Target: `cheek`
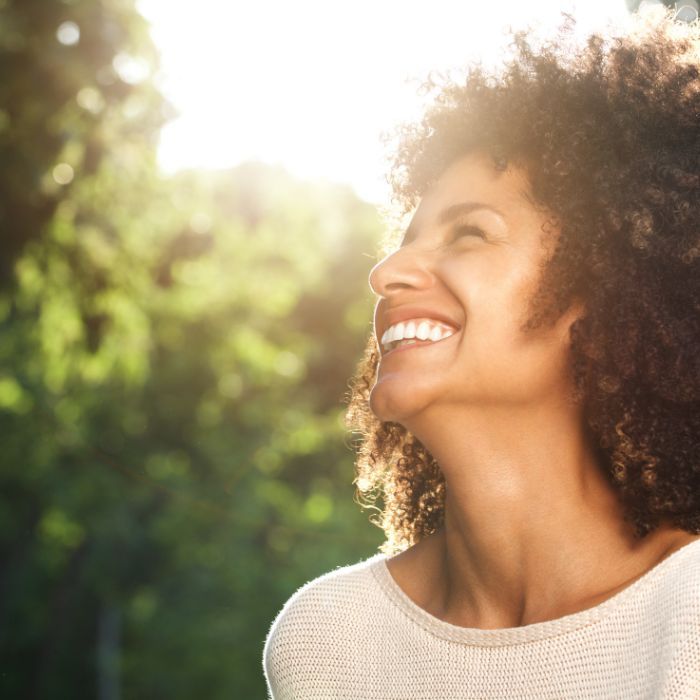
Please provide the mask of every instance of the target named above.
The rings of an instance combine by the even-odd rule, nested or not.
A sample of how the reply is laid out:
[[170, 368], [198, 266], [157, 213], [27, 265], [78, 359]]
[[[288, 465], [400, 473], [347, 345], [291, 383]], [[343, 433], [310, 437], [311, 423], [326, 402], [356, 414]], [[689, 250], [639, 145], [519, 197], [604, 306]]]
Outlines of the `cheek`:
[[523, 335], [520, 331], [526, 309], [529, 291], [529, 286], [508, 284], [503, 280], [489, 276], [489, 280], [475, 279], [469, 291], [467, 314], [467, 334], [472, 342], [480, 346], [491, 348], [496, 351], [517, 348], [523, 340]]
[[532, 284], [524, 283], [510, 288], [497, 287], [488, 292], [482, 287], [472, 295], [468, 318], [462, 343], [461, 363], [480, 384], [516, 388], [520, 386], [526, 394], [558, 381], [567, 373], [570, 352], [566, 336], [557, 327], [527, 334], [521, 330], [527, 318], [530, 298], [534, 291]]

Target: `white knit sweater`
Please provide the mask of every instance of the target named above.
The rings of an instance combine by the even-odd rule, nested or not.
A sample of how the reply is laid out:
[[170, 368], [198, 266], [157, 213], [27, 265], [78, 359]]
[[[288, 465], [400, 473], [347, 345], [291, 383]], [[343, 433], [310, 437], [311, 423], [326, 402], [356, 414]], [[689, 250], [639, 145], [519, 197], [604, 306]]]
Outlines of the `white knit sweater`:
[[700, 700], [700, 539], [677, 550], [623, 590], [596, 606], [561, 618], [513, 628], [493, 629], [464, 628], [442, 621], [416, 605], [393, 580], [382, 554], [325, 574], [304, 585], [288, 600], [272, 625], [265, 644], [263, 664], [271, 697], [276, 700], [431, 700], [535, 698], [539, 700], [581, 698], [620, 700]]

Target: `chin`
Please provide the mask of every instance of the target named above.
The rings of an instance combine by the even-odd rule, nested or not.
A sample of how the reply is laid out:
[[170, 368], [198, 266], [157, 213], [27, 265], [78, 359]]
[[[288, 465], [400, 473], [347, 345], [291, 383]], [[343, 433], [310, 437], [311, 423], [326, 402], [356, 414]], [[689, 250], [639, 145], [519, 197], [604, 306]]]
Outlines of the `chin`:
[[375, 416], [382, 421], [396, 422], [405, 426], [408, 420], [427, 407], [427, 402], [419, 393], [402, 384], [397, 386], [398, 382], [380, 381], [375, 384], [370, 393], [369, 400], [370, 407]]

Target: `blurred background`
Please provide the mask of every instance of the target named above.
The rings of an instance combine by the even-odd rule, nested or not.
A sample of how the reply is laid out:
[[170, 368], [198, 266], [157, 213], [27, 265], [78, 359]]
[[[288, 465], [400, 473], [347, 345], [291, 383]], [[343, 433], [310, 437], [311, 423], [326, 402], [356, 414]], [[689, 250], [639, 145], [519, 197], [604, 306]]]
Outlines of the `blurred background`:
[[[347, 386], [370, 329], [372, 301], [365, 283], [387, 225], [386, 165], [380, 134], [421, 111], [416, 80], [477, 58], [487, 63], [503, 54], [504, 27], [533, 21], [558, 24], [562, 8], [573, 12], [584, 29], [637, 10], [637, 2], [459, 2], [228, 2], [212, 0], [0, 0], [0, 698], [266, 698], [261, 659], [265, 634], [283, 603], [305, 580], [374, 554], [383, 539], [354, 498], [352, 441], [342, 425]], [[697, 15], [697, 2], [687, 0], [676, 8], [690, 20]]]

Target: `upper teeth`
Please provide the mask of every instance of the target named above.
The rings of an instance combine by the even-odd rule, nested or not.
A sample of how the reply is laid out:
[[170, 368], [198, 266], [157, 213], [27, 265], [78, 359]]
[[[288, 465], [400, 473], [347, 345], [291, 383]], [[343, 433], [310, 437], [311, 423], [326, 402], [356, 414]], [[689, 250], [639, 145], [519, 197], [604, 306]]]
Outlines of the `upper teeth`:
[[411, 320], [400, 322], [389, 327], [384, 333], [381, 339], [382, 344], [386, 350], [392, 343], [406, 339], [411, 339], [416, 338], [420, 340], [429, 340], [435, 342], [448, 337], [454, 334], [454, 329], [439, 322], [431, 319], [411, 319]]

